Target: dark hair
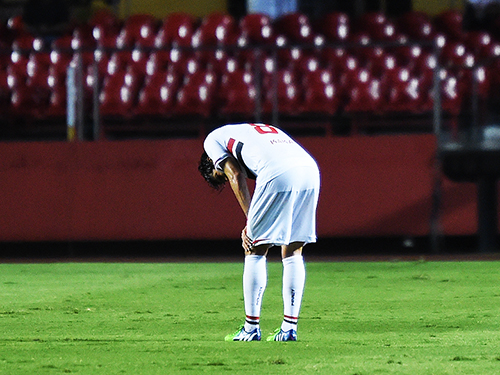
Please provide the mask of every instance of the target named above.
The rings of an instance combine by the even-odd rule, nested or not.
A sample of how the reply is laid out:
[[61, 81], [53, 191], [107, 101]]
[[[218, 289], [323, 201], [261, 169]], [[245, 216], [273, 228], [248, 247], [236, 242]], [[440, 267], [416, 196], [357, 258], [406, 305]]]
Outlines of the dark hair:
[[226, 178], [222, 177], [218, 178], [213, 176], [213, 171], [215, 167], [213, 162], [208, 156], [206, 152], [203, 152], [201, 156], [199, 164], [198, 169], [202, 176], [206, 181], [209, 185], [211, 187], [217, 190], [222, 190], [224, 187], [226, 182]]

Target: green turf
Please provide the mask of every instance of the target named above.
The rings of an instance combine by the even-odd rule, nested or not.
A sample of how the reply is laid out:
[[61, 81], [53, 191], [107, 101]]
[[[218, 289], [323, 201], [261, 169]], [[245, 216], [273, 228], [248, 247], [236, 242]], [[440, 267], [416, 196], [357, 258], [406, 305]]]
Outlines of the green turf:
[[[92, 374], [303, 374], [430, 374], [500, 374], [500, 262], [426, 262], [307, 263], [308, 278], [299, 327], [299, 343], [262, 342], [240, 343], [225, 342], [224, 337], [244, 321], [241, 285], [242, 263], [153, 263], [149, 264], [119, 263], [0, 264], [0, 374], [48, 374], [69, 373]], [[261, 325], [264, 333], [269, 333], [279, 326], [282, 314], [281, 289], [281, 263], [270, 261], [268, 290], [265, 295]]]

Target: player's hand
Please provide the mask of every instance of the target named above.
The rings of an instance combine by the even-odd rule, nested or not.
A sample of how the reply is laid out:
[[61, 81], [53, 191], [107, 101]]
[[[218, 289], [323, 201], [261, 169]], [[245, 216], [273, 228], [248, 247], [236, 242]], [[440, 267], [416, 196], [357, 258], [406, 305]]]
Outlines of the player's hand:
[[253, 246], [252, 243], [252, 240], [248, 237], [247, 232], [247, 228], [245, 227], [242, 231], [241, 235], [242, 243], [242, 247], [244, 248], [245, 252], [250, 252]]

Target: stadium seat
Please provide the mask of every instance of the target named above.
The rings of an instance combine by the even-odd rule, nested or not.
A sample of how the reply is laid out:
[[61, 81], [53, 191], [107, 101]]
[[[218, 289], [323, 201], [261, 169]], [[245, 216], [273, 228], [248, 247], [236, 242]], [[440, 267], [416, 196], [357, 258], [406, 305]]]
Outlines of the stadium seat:
[[256, 13], [246, 15], [240, 20], [239, 25], [241, 35], [245, 40], [244, 46], [263, 45], [272, 45], [275, 41], [275, 33], [273, 23], [271, 19], [268, 15]]
[[172, 13], [163, 18], [155, 39], [155, 48], [180, 47], [189, 47], [192, 41], [192, 37], [196, 28], [196, 21], [194, 17], [186, 13], [176, 12], [178, 13]]
[[[294, 115], [299, 112], [301, 103], [301, 94], [298, 80], [293, 70], [288, 68], [275, 70], [271, 69], [264, 72], [262, 84], [262, 110], [264, 114], [268, 114], [272, 113], [276, 108], [279, 113], [286, 115]], [[277, 98], [277, 103], [275, 101], [275, 95]], [[277, 104], [277, 108], [274, 107]]]
[[444, 67], [449, 68], [453, 67], [456, 68], [471, 68], [475, 63], [475, 58], [473, 54], [468, 50], [464, 43], [460, 42], [449, 41], [442, 49], [440, 55], [441, 59], [441, 63]]
[[[177, 102], [174, 111], [175, 115], [183, 117], [198, 117], [207, 118], [212, 114], [217, 97], [218, 81], [215, 73], [209, 70], [197, 66], [191, 70], [188, 67], [182, 83], [178, 90], [176, 98]], [[196, 60], [194, 58], [191, 63], [196, 64]]]
[[66, 73], [69, 64], [73, 57], [73, 53], [71, 49], [73, 45], [71, 45], [73, 37], [68, 35], [64, 37], [59, 38], [52, 43], [52, 49], [50, 53], [50, 64], [58, 75], [64, 76]]
[[359, 72], [361, 68], [359, 63], [357, 59], [353, 56], [348, 56], [343, 60], [341, 61], [342, 65], [338, 64], [337, 69], [332, 69], [335, 76], [334, 81], [339, 84], [340, 89], [348, 89], [354, 81], [355, 82], [358, 78]]
[[[483, 31], [472, 31], [464, 34], [463, 42], [467, 49], [473, 53], [477, 61], [482, 61], [496, 57], [500, 56], [500, 44], [497, 42], [495, 42], [491, 35], [487, 32]], [[497, 50], [495, 54], [495, 46]]]
[[108, 61], [105, 74], [109, 75], [113, 75], [118, 72], [123, 71], [127, 68], [126, 67], [132, 63], [132, 56], [130, 51], [114, 51], [111, 55]]
[[332, 115], [336, 113], [340, 104], [340, 94], [333, 80], [333, 75], [329, 69], [316, 68], [305, 71], [302, 80], [302, 88], [304, 99], [300, 111], [303, 114], [328, 115]]
[[8, 18], [6, 22], [7, 29], [11, 31], [15, 34], [19, 34], [27, 32], [24, 20], [23, 21], [23, 16], [18, 14], [19, 15], [14, 15]]
[[143, 77], [146, 73], [146, 67], [149, 60], [149, 53], [141, 48], [136, 46], [131, 52], [130, 56], [130, 60], [128, 62], [127, 66], [133, 71], [135, 75]]
[[43, 102], [48, 101], [49, 95], [50, 97], [51, 88], [49, 85], [49, 80], [48, 80], [50, 71], [48, 65], [46, 65], [44, 61], [36, 58], [37, 54], [33, 54], [30, 58], [27, 64], [27, 80], [26, 85], [31, 91], [34, 98], [39, 102]]
[[165, 81], [159, 84], [155, 81], [151, 81], [150, 83], [145, 85], [139, 92], [137, 105], [133, 109], [134, 116], [151, 118], [160, 117], [166, 117], [171, 116], [174, 108], [177, 89], [175, 85], [170, 85]]
[[10, 110], [12, 115], [16, 117], [30, 120], [33, 118], [41, 118], [48, 105], [48, 98], [44, 95], [39, 95], [38, 91], [34, 92], [31, 87], [24, 85], [18, 85], [12, 89], [11, 102]]
[[390, 81], [386, 82], [387, 86], [385, 89], [388, 94], [387, 102], [385, 103], [384, 110], [388, 112], [396, 112], [419, 113], [421, 110], [421, 81], [417, 78], [411, 76], [411, 72], [408, 68], [404, 67], [398, 69], [397, 74], [392, 75]]
[[350, 87], [346, 90], [347, 98], [347, 102], [344, 108], [344, 113], [361, 113], [359, 112], [379, 113], [383, 107], [383, 100], [382, 85], [380, 79], [372, 77], [367, 69], [360, 69], [355, 80], [352, 81]]
[[437, 58], [432, 52], [423, 51], [417, 56], [416, 54], [408, 66], [411, 71], [413, 76], [420, 77], [418, 78], [422, 80], [425, 87], [431, 88], [433, 83], [433, 79], [434, 71], [437, 65]]
[[147, 47], [153, 47], [155, 42], [157, 27], [157, 21], [155, 17], [148, 14], [139, 14], [131, 14], [125, 21], [117, 38], [117, 47], [120, 48]]
[[446, 10], [438, 14], [434, 19], [433, 23], [438, 31], [442, 32], [446, 35], [452, 40], [457, 42], [463, 40], [464, 36], [463, 23], [463, 15], [462, 11], [451, 9], [450, 10]]
[[255, 79], [253, 71], [240, 68], [238, 68], [230, 71], [226, 71], [221, 77], [220, 92], [223, 96], [225, 91], [230, 89], [234, 87], [240, 87], [241, 85], [250, 86], [255, 86]]
[[67, 104], [66, 91], [65, 86], [61, 85], [56, 85], [51, 92], [48, 106], [44, 114], [45, 117], [51, 119], [58, 118], [62, 118], [66, 116], [67, 110]]
[[246, 86], [239, 88], [232, 88], [225, 92], [218, 108], [218, 115], [225, 118], [238, 118], [250, 119], [255, 118], [257, 105], [256, 104], [256, 89], [252, 86]]
[[101, 25], [98, 25], [93, 27], [93, 37], [95, 38], [97, 46], [107, 49], [112, 49], [117, 48], [117, 39], [119, 34], [119, 30], [117, 31], [113, 29], [109, 29], [105, 28]]
[[408, 36], [410, 40], [419, 41], [430, 41], [434, 38], [435, 34], [435, 28], [430, 17], [427, 13], [419, 11], [411, 11], [404, 14], [397, 19], [397, 24], [398, 28]]
[[11, 56], [11, 60], [7, 67], [7, 71], [9, 74], [9, 79], [11, 86], [16, 86], [18, 83], [25, 84], [27, 79], [27, 65], [29, 60], [26, 56], [13, 52]]
[[27, 56], [34, 50], [37, 51], [41, 51], [45, 49], [45, 42], [40, 38], [35, 37], [29, 33], [24, 33], [16, 36], [12, 43], [12, 50], [22, 55]]
[[[452, 74], [445, 73], [442, 78], [441, 85], [441, 105], [442, 111], [446, 114], [454, 116], [458, 116], [461, 111], [463, 100], [463, 88], [460, 86], [458, 78]], [[430, 100], [428, 101], [432, 101], [432, 92], [429, 92]]]
[[315, 34], [307, 15], [299, 12], [292, 13], [288, 13], [283, 15], [274, 21], [274, 28], [277, 33], [282, 34], [293, 44], [300, 43], [310, 43], [314, 42]]
[[120, 85], [108, 82], [104, 86], [99, 95], [100, 109], [100, 113], [103, 118], [117, 118], [128, 119], [132, 114], [132, 108], [135, 102], [136, 97], [136, 93], [132, 87], [125, 84]]
[[233, 45], [236, 43], [238, 35], [237, 30], [237, 24], [233, 17], [227, 14], [215, 12], [203, 17], [202, 22], [193, 35], [192, 40], [192, 47], [197, 48], [203, 46], [222, 46]]
[[101, 25], [107, 28], [113, 29], [117, 29], [121, 27], [121, 22], [117, 16], [111, 11], [106, 9], [100, 9], [94, 12], [90, 18], [87, 22], [91, 27], [98, 26], [96, 25]]
[[174, 110], [175, 116], [186, 117], [198, 117], [207, 118], [211, 116], [213, 109], [214, 98], [216, 92], [215, 87], [205, 83], [196, 84], [194, 83], [182, 85], [177, 94], [177, 102]]
[[398, 37], [399, 33], [396, 29], [396, 25], [389, 21], [387, 17], [381, 12], [367, 12], [360, 16], [356, 21], [356, 28], [359, 32], [366, 33], [371, 40], [380, 41], [395, 41]]
[[239, 118], [253, 118], [255, 115], [257, 94], [253, 72], [248, 70], [240, 69], [236, 69], [232, 71], [228, 71], [222, 75], [217, 104], [218, 114], [223, 117], [228, 118], [238, 117]]
[[333, 12], [327, 14], [320, 19], [316, 28], [326, 37], [327, 41], [334, 42], [339, 42], [348, 40], [350, 33], [350, 20], [348, 15], [344, 13], [340, 12]]
[[[253, 14], [246, 14], [239, 22], [239, 33], [237, 41], [237, 45], [241, 48], [235, 52], [235, 57], [239, 60], [240, 64], [245, 65], [249, 68], [263, 60], [270, 53], [267, 47], [274, 45], [276, 42], [276, 36], [271, 18], [267, 15], [258, 13]], [[265, 48], [262, 49], [253, 49], [249, 47], [261, 46]]]

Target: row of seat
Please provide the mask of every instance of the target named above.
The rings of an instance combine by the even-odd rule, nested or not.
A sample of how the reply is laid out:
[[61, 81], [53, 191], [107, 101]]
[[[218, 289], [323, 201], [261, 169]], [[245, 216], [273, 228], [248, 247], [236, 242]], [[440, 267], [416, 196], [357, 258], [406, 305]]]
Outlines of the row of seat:
[[[252, 70], [236, 69], [219, 77], [211, 70], [199, 69], [182, 79], [173, 71], [166, 70], [158, 71], [141, 81], [132, 70], [121, 70], [104, 78], [99, 91], [100, 112], [104, 117], [163, 116], [197, 116], [208, 118], [215, 115], [226, 116], [253, 116], [257, 113], [271, 114], [276, 107], [280, 114], [291, 116], [305, 114], [332, 115], [339, 113], [371, 112], [381, 114], [391, 112], [405, 112], [418, 113], [429, 112], [433, 110], [432, 76], [412, 76], [408, 68], [395, 69], [379, 77], [364, 68], [345, 72], [336, 80], [330, 69], [322, 68], [310, 60], [310, 70], [299, 77], [292, 69], [280, 69], [275, 72], [263, 72], [262, 79], [258, 80]], [[56, 83], [57, 77], [49, 73], [44, 82], [37, 81], [38, 76], [28, 80], [27, 84], [10, 86], [8, 73], [0, 73], [0, 104], [4, 112], [20, 116], [49, 117], [64, 116], [66, 112], [66, 86]], [[450, 114], [458, 115], [463, 101], [466, 97], [462, 82], [451, 72], [443, 70], [441, 86], [443, 109]], [[90, 68], [84, 77], [83, 94], [87, 105], [92, 105], [95, 76]]]
[[[44, 41], [27, 33], [19, 19], [11, 19], [2, 34], [5, 50], [0, 56], [0, 105], [5, 112], [18, 116], [52, 117], [64, 116], [66, 103], [66, 71], [69, 64], [81, 61], [85, 101], [91, 104], [94, 88], [98, 87], [100, 108], [102, 116], [176, 116], [251, 115], [258, 111], [269, 113], [276, 107], [281, 114], [293, 115], [314, 113], [330, 115], [340, 112], [375, 112], [380, 113], [404, 111], [419, 113], [432, 110], [432, 91], [434, 67], [440, 62], [441, 93], [444, 111], [458, 115], [462, 103], [471, 93], [473, 77], [477, 79], [480, 94], [484, 97], [491, 95], [490, 87], [500, 82], [496, 61], [500, 48], [492, 33], [466, 32], [461, 29], [461, 13], [447, 11], [433, 19], [421, 12], [410, 12], [393, 22], [380, 13], [369, 13], [354, 21], [342, 13], [327, 14], [321, 22], [313, 23], [302, 13], [289, 14], [273, 22], [266, 15], [252, 14], [237, 22], [230, 16], [218, 13], [209, 15], [200, 21], [189, 15], [176, 13], [160, 21], [149, 15], [134, 15], [122, 22], [109, 13], [96, 14], [88, 23], [74, 27], [72, 32], [53, 41], [48, 49]], [[436, 42], [440, 48], [439, 61], [435, 55], [431, 41]], [[485, 63], [476, 71], [470, 70], [478, 61]], [[381, 42], [392, 44], [371, 44]]]

